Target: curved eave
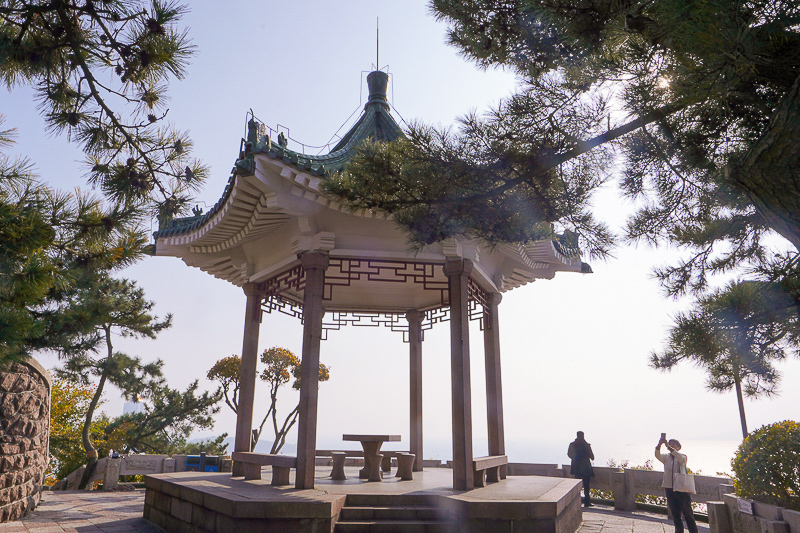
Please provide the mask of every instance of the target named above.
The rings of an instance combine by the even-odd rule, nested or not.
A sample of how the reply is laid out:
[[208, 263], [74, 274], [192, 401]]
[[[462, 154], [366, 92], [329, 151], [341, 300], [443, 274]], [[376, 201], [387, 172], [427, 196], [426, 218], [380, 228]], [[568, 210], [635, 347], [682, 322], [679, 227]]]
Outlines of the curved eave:
[[588, 265], [582, 262], [580, 256], [577, 251], [569, 250], [562, 246], [557, 246], [553, 240], [543, 240], [532, 243], [526, 244], [517, 244], [505, 243], [497, 246], [498, 251], [520, 265], [512, 269], [510, 273], [505, 274], [496, 282], [502, 292], [505, 292], [532, 282], [538, 279], [552, 279], [557, 272], [568, 272], [587, 273], [592, 271]]
[[190, 266], [194, 266], [207, 273], [221, 280], [227, 281], [237, 286], [242, 286], [249, 281], [249, 275], [246, 263], [238, 264], [229, 257], [219, 257], [211, 261], [207, 261], [201, 264], [193, 264], [186, 262]]
[[234, 176], [226, 189], [226, 195], [206, 216], [200, 217], [196, 224], [184, 226], [177, 232], [175, 227], [160, 231], [155, 234], [157, 249], [159, 244], [175, 246], [188, 245], [189, 251], [202, 253], [217, 252], [229, 249], [247, 240], [258, 238], [274, 232], [290, 218], [277, 204], [275, 194], [267, 189], [255, 176]]

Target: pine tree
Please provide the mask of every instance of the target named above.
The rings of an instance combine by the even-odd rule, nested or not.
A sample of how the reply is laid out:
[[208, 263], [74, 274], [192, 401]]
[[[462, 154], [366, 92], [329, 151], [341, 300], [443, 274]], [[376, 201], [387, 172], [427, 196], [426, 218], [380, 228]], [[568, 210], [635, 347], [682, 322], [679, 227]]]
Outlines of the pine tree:
[[[74, 289], [85, 271], [96, 269], [110, 271], [125, 267], [141, 257], [146, 238], [140, 228], [141, 212], [133, 206], [123, 204], [107, 207], [97, 198], [78, 192], [71, 194], [56, 191], [42, 184], [32, 171], [28, 160], [12, 160], [0, 152], [0, 360], [17, 358], [36, 350], [57, 350], [70, 344], [72, 340], [67, 331], [60, 331], [53, 326], [62, 312], [64, 295]], [[0, 132], [0, 148], [13, 140], [13, 130]]]
[[[112, 420], [106, 428], [107, 440], [117, 443], [117, 449], [127, 453], [140, 453], [163, 454], [183, 453], [192, 446], [186, 442], [193, 430], [213, 427], [213, 415], [219, 411], [218, 403], [221, 397], [219, 393], [199, 392], [199, 384], [196, 379], [183, 391], [169, 387], [164, 380], [150, 380], [138, 398], [146, 406], [142, 412], [128, 413]], [[197, 448], [202, 447], [210, 453], [224, 453], [224, 435], [198, 444]]]
[[[102, 191], [105, 202], [81, 193], [67, 194], [46, 188], [31, 171], [32, 163], [25, 159], [13, 161], [0, 153], [0, 353], [0, 361], [39, 349], [57, 349], [69, 340], [51, 337], [59, 332], [43, 330], [46, 321], [39, 319], [57, 310], [61, 293], [75, 287], [74, 269], [94, 265], [108, 269], [124, 267], [142, 256], [147, 241], [141, 228], [144, 218], [155, 215], [162, 221], [188, 210], [191, 195], [201, 186], [208, 171], [190, 156], [192, 143], [187, 134], [166, 124], [166, 90], [170, 80], [183, 78], [185, 65], [195, 48], [178, 24], [187, 7], [168, 1], [34, 1], [0, 0], [0, 78], [10, 90], [21, 85], [33, 86], [50, 133], [62, 134], [81, 146], [86, 155], [87, 181]], [[0, 131], [0, 149], [9, 144], [13, 130]]]
[[82, 385], [96, 384], [95, 393], [87, 409], [83, 425], [82, 442], [87, 458], [87, 468], [81, 482], [81, 488], [87, 484], [98, 458], [98, 453], [90, 435], [94, 414], [107, 384], [114, 384], [128, 400], [145, 400], [147, 407], [144, 413], [132, 414], [117, 420], [106, 429], [111, 432], [124, 423], [130, 423], [122, 439], [125, 447], [131, 450], [168, 448], [170, 442], [187, 434], [193, 426], [208, 427], [221, 395], [205, 393], [198, 395], [198, 384], [193, 382], [184, 393], [168, 387], [162, 372], [162, 360], [144, 364], [139, 358], [115, 350], [112, 339], [116, 336], [135, 338], [154, 338], [162, 331], [171, 326], [171, 314], [162, 319], [152, 314], [153, 302], [145, 299], [143, 290], [132, 281], [112, 278], [106, 271], [88, 271], [75, 289], [64, 295], [63, 310], [52, 323], [52, 328], [71, 339], [72, 343], [60, 350], [59, 357], [64, 361], [62, 368], [56, 369], [56, 375], [70, 382]]
[[708, 375], [707, 385], [710, 390], [721, 393], [734, 389], [737, 397], [743, 439], [748, 435], [743, 399], [770, 395], [776, 392], [780, 376], [773, 363], [785, 359], [787, 353], [796, 353], [800, 345], [800, 319], [793, 303], [778, 285], [751, 281], [733, 283], [700, 299], [690, 312], [679, 315], [670, 333], [668, 347], [663, 353], [651, 355], [651, 365], [655, 368], [668, 371], [684, 360], [705, 369]]
[[0, 5], [0, 77], [10, 88], [24, 84], [34, 87], [50, 132], [66, 134], [69, 139], [81, 145], [86, 155], [89, 182], [98, 185], [108, 200], [145, 207], [162, 220], [186, 211], [192, 193], [202, 185], [207, 173], [206, 167], [190, 157], [192, 143], [187, 134], [166, 124], [166, 89], [171, 79], [182, 79], [186, 62], [195, 50], [185, 31], [177, 25], [187, 8], [172, 1], [83, 0], [33, 1], [1, 0]]
[[332, 180], [328, 191], [357, 207], [382, 209], [394, 214], [419, 246], [456, 235], [481, 238], [491, 243], [547, 238], [549, 223], [576, 233], [584, 250], [596, 256], [606, 256], [612, 241], [604, 225], [591, 217], [590, 196], [608, 177], [608, 163], [614, 155], [623, 156], [622, 192], [639, 206], [625, 230], [630, 241], [670, 242], [691, 251], [682, 262], [657, 272], [671, 295], [705, 291], [709, 275], [749, 265], [788, 276], [785, 286], [791, 293], [798, 280], [797, 264], [774, 260], [764, 237], [775, 231], [792, 244], [794, 257], [800, 243], [800, 186], [795, 169], [800, 161], [796, 143], [800, 119], [800, 35], [796, 28], [800, 6], [788, 0], [750, 2], [661, 0], [650, 2], [579, 0], [431, 0], [432, 14], [449, 25], [449, 41], [481, 68], [503, 67], [513, 69], [523, 81], [522, 90], [485, 117], [466, 116], [457, 132], [445, 132], [418, 125], [411, 127], [407, 140], [396, 146], [368, 146], [346, 171]]
[[[606, 257], [616, 240], [602, 222], [594, 219], [591, 207], [592, 194], [621, 168], [620, 190], [637, 208], [625, 227], [625, 241], [675, 245], [685, 251], [677, 263], [654, 270], [669, 297], [692, 294], [699, 299], [692, 313], [681, 317], [673, 327], [668, 351], [652, 360], [657, 368], [668, 368], [683, 358], [693, 360], [709, 370], [711, 389], [744, 388], [744, 394], [770, 393], [778, 375], [771, 363], [793, 348], [800, 305], [800, 152], [796, 141], [800, 136], [800, 4], [789, 0], [756, 0], [751, 2], [662, 0], [430, 0], [432, 15], [448, 24], [449, 42], [481, 68], [503, 67], [514, 70], [522, 81], [521, 90], [484, 117], [466, 116], [455, 133], [414, 124], [398, 145], [368, 144], [346, 170], [330, 180], [327, 191], [358, 208], [379, 209], [392, 213], [418, 247], [454, 236], [482, 239], [490, 244], [576, 236], [584, 253]], [[736, 272], [743, 282], [710, 295], [710, 276]], [[756, 309], [745, 319], [738, 299], [745, 291]], [[783, 324], [764, 306], [780, 301]], [[721, 318], [721, 313], [740, 317], [732, 323]], [[787, 240], [776, 245], [775, 233]]]

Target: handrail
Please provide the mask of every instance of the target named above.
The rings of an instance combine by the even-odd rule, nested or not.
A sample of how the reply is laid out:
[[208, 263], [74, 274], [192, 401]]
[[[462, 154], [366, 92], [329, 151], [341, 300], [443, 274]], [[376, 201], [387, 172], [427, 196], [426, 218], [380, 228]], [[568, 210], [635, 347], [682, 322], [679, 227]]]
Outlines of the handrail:
[[[634, 510], [636, 506], [635, 498], [637, 494], [656, 496], [664, 496], [664, 490], [661, 486], [664, 473], [660, 471], [633, 469], [627, 469], [615, 467], [593, 467], [595, 475], [591, 481], [591, 488], [613, 492], [615, 509], [620, 510]], [[700, 503], [706, 503], [710, 501], [721, 501], [724, 494], [733, 493], [733, 482], [730, 478], [722, 477], [694, 475], [697, 494], [692, 495], [693, 502]], [[519, 463], [508, 463], [508, 475], [518, 476], [525, 475], [532, 475], [573, 478], [570, 474], [570, 465]]]

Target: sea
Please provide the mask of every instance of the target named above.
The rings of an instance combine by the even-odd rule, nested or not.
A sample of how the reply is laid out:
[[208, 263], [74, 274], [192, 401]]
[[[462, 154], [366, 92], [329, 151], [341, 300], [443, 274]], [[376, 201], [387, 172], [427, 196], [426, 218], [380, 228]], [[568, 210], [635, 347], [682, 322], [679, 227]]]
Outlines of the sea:
[[[737, 440], [688, 440], [682, 440], [682, 452], [688, 456], [688, 466], [693, 473], [712, 476], [732, 474], [731, 461], [741, 441]], [[606, 442], [594, 441], [592, 446], [595, 457], [594, 466], [606, 466], [627, 462], [630, 467], [645, 466], [648, 462], [656, 470], [661, 470], [661, 463], [654, 458], [655, 441], [632, 441]], [[570, 461], [566, 454], [568, 443], [539, 442], [527, 443], [508, 442], [505, 447], [510, 461], [519, 462], [566, 464]]]
[[[741, 441], [737, 440], [683, 440], [681, 452], [687, 454], [689, 469], [696, 474], [715, 476], [719, 475], [728, 476], [732, 473], [731, 461]], [[654, 457], [654, 442], [623, 441], [615, 442], [596, 442], [591, 442], [595, 457], [594, 466], [609, 466], [613, 463], [617, 465], [626, 461], [630, 467], [645, 466], [648, 462], [656, 470], [661, 470], [661, 464]], [[569, 442], [536, 441], [526, 442], [511, 441], [506, 443], [506, 452], [511, 462], [555, 464], [568, 464], [569, 460], [566, 453]], [[424, 446], [424, 455], [426, 459], [438, 459], [445, 462], [452, 458], [452, 449], [449, 441], [438, 441], [426, 439]], [[340, 437], [318, 439], [318, 447], [323, 448], [326, 443], [333, 450], [341, 446]], [[487, 451], [476, 437], [473, 452], [475, 456], [487, 455]], [[288, 442], [280, 453], [291, 455], [295, 453], [294, 443]], [[385, 443], [384, 449], [400, 449], [403, 443]], [[258, 442], [257, 451], [269, 451], [267, 443]]]

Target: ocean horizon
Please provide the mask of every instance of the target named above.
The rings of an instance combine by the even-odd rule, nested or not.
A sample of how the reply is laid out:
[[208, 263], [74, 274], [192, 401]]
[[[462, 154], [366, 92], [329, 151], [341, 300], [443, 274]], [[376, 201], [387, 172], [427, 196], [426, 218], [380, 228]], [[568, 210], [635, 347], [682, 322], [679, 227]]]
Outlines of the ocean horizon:
[[[732, 473], [730, 463], [741, 440], [682, 440], [683, 451], [688, 457], [688, 466], [694, 473], [710, 476]], [[628, 461], [629, 466], [643, 466], [649, 459], [654, 470], [662, 470], [661, 465], [654, 457], [654, 441], [621, 441], [617, 442], [591, 443], [595, 456], [594, 466], [601, 467], [609, 466], [612, 461], [616, 464]], [[506, 452], [510, 462], [568, 465], [569, 460], [566, 454], [568, 443], [543, 442], [525, 443], [511, 441], [506, 443]], [[449, 441], [425, 441], [424, 453], [425, 459], [437, 459], [444, 462], [451, 459], [452, 453]], [[322, 449], [349, 449], [353, 443], [332, 442], [328, 439], [319, 438], [317, 448]], [[296, 454], [296, 444], [288, 441], [280, 453], [288, 455]], [[256, 445], [256, 451], [268, 453], [271, 442], [261, 441]], [[390, 450], [406, 449], [402, 443], [386, 443], [383, 449]], [[479, 446], [477, 440], [473, 451], [475, 456], [487, 455], [487, 451]], [[229, 439], [229, 450], [232, 450], [233, 439]]]

